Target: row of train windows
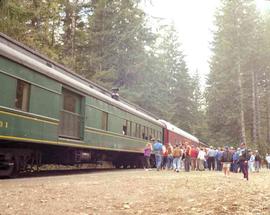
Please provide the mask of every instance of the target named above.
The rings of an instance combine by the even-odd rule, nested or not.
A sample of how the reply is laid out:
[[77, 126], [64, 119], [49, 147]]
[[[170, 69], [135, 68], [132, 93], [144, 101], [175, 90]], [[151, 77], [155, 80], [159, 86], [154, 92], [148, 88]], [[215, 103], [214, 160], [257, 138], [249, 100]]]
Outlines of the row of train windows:
[[[69, 118], [71, 119], [72, 114], [72, 121], [78, 121], [81, 110], [81, 96], [78, 95], [68, 90], [63, 89], [63, 105], [62, 116], [67, 116], [62, 119]], [[155, 130], [131, 121], [126, 120], [126, 123], [123, 127], [123, 134], [134, 137], [145, 139], [149, 139], [153, 138], [157, 139], [161, 139], [161, 132]], [[20, 110], [29, 111], [29, 105], [30, 91], [31, 85], [21, 80], [17, 80], [15, 107]], [[101, 125], [101, 129], [108, 130], [108, 112], [102, 112]], [[70, 122], [68, 123], [66, 122], [65, 124], [70, 124]]]
[[128, 121], [127, 120], [125, 125], [123, 125], [123, 134], [126, 135], [149, 140], [153, 138], [157, 139], [161, 139], [161, 132], [155, 130], [139, 124], [134, 122]]

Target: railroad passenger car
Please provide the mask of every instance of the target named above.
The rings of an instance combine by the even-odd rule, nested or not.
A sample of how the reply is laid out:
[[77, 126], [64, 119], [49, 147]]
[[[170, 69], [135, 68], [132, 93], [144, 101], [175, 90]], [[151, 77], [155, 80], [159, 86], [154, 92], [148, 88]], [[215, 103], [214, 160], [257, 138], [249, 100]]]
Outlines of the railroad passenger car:
[[27, 170], [29, 166], [54, 163], [59, 164], [78, 164], [88, 162], [110, 161], [115, 167], [139, 167], [143, 149], [146, 143], [146, 137], [159, 139], [163, 140], [163, 123], [144, 111], [123, 101], [111, 98], [109, 92], [93, 83], [79, 76], [67, 69], [6, 36], [0, 33], [0, 175], [10, 175]]
[[164, 144], [169, 144], [169, 143], [173, 145], [186, 143], [190, 145], [194, 145], [197, 146], [201, 145], [198, 138], [177, 127], [170, 123], [164, 120], [159, 120], [164, 126], [164, 132], [163, 130], [164, 140]]

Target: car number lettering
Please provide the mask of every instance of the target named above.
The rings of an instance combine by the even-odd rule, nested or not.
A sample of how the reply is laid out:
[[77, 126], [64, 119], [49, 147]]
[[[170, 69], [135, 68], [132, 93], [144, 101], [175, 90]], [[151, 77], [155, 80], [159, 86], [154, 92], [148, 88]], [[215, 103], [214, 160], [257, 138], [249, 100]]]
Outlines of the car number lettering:
[[8, 128], [9, 124], [8, 126], [8, 122], [5, 121], [1, 121], [0, 119], [0, 128]]

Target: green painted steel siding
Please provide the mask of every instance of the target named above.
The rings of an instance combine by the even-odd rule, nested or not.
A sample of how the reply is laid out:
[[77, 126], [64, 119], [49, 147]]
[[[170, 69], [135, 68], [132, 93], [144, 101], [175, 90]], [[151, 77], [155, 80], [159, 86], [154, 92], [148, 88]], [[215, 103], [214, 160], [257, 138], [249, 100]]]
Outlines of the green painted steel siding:
[[87, 127], [91, 127], [99, 129], [103, 128], [102, 127], [102, 120], [101, 122], [102, 115], [102, 111], [96, 109], [88, 106], [86, 106], [85, 122], [85, 126]]
[[15, 76], [28, 82], [31, 82], [40, 85], [53, 91], [59, 92], [60, 94], [61, 90], [61, 85], [55, 81], [43, 75], [36, 72], [34, 72], [26, 67], [22, 66], [23, 65], [18, 64], [0, 56], [0, 70], [9, 74]]
[[0, 91], [6, 91], [6, 93], [0, 95], [0, 105], [5, 106], [11, 108], [15, 108], [16, 89], [17, 79], [20, 79], [25, 81], [31, 85], [30, 90], [30, 99], [29, 112], [53, 118], [59, 119], [60, 99], [61, 89], [62, 85], [51, 79], [27, 68], [0, 56]]
[[121, 151], [122, 150], [128, 150], [142, 152], [143, 154], [143, 148], [145, 147], [146, 141], [127, 137], [128, 136], [120, 135], [115, 135], [107, 132], [99, 131], [94, 131], [87, 130], [85, 136], [85, 141], [90, 145], [95, 147], [108, 148]]
[[[159, 132], [162, 132], [162, 128], [152, 123], [140, 118], [136, 116], [111, 105], [104, 102], [91, 97], [87, 97], [86, 100], [87, 105], [86, 108], [86, 126], [89, 127], [100, 129], [103, 127], [101, 125], [102, 111], [107, 112], [109, 113], [108, 122], [108, 131], [113, 132], [118, 134], [122, 134], [123, 129], [123, 125], [126, 125], [126, 120], [131, 121], [132, 123], [132, 136], [135, 136], [136, 127], [136, 123], [141, 125], [141, 129], [144, 126], [153, 129]], [[93, 107], [90, 106], [95, 106]]]
[[121, 119], [121, 118], [111, 114], [109, 114], [108, 121], [108, 130], [115, 133], [122, 134], [123, 132], [123, 125], [125, 125], [125, 120]]
[[[36, 140], [41, 141], [57, 141], [58, 137], [58, 124], [57, 120], [45, 119], [47, 117], [59, 119], [59, 102], [62, 85], [51, 79], [14, 62], [0, 56], [0, 106], [6, 107], [12, 109], [0, 108], [0, 121], [4, 122], [8, 124], [7, 128], [4, 127], [0, 128], [0, 136], [7, 136], [7, 138], [11, 138], [32, 141]], [[17, 81], [19, 79], [23, 80], [30, 84], [30, 99], [29, 112], [17, 111], [15, 108], [15, 104]]]
[[33, 85], [31, 85], [30, 108], [29, 112], [42, 115], [53, 118], [59, 119], [60, 100], [61, 98], [59, 94], [56, 94], [46, 90]]
[[8, 128], [0, 128], [0, 135], [3, 136], [9, 136], [29, 139], [48, 140], [56, 140], [57, 138], [57, 125], [51, 124], [33, 119], [25, 118], [18, 116], [9, 115], [0, 113], [0, 121], [3, 121], [8, 123]]
[[[145, 145], [147, 141], [134, 137], [136, 129], [135, 123], [139, 124], [143, 127], [144, 126], [154, 129], [157, 131], [161, 132], [162, 128], [152, 123], [138, 117], [125, 111], [92, 97], [86, 97], [86, 104], [85, 125], [87, 128], [85, 131], [84, 142], [88, 145], [99, 148], [105, 148], [117, 150], [128, 150], [142, 152]], [[126, 125], [126, 120], [132, 121], [132, 137], [123, 134], [123, 125]], [[108, 131], [102, 130], [102, 112], [108, 112]]]
[[16, 95], [16, 88], [17, 80], [11, 77], [4, 74], [0, 73], [0, 105], [3, 106], [11, 108], [14, 108]]

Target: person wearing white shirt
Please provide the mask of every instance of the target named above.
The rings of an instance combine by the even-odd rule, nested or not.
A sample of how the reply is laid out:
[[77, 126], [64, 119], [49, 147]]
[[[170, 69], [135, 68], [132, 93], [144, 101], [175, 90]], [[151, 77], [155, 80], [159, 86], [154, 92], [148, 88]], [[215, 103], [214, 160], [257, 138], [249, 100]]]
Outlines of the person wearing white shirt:
[[204, 165], [206, 153], [203, 148], [200, 148], [197, 158], [199, 163], [199, 168], [197, 168], [201, 171], [204, 170]]

